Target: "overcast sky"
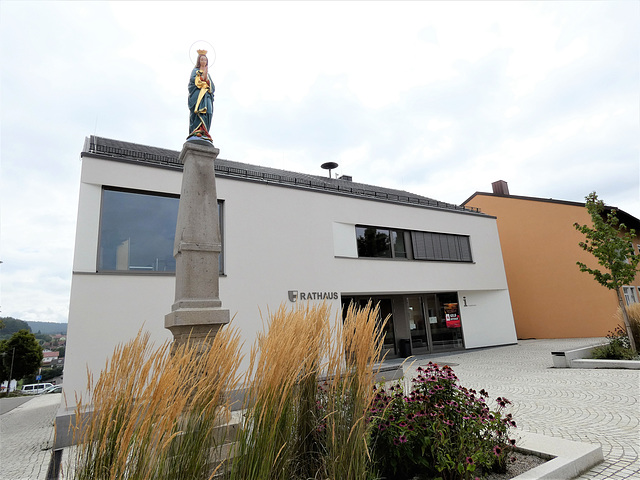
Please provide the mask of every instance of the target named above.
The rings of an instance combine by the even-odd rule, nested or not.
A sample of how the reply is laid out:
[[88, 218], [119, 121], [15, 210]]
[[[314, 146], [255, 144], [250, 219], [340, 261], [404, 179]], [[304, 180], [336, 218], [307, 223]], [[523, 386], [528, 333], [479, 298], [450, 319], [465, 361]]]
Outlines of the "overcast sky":
[[188, 132], [187, 85], [191, 67], [188, 48], [200, 39], [215, 46], [216, 60], [211, 69], [216, 89], [212, 134], [221, 158], [325, 176], [319, 165], [330, 160], [340, 164], [335, 173], [353, 176], [354, 181], [400, 189], [459, 205], [476, 191], [491, 191], [491, 181], [507, 180], [511, 194], [580, 201], [593, 190], [606, 202], [640, 218], [639, 177], [639, 89], [640, 1], [504, 2], [209, 2], [36, 2], [3, 0], [0, 4], [1, 114], [1, 315], [40, 321], [67, 322], [81, 162], [79, 157], [85, 137], [91, 135], [180, 150]]

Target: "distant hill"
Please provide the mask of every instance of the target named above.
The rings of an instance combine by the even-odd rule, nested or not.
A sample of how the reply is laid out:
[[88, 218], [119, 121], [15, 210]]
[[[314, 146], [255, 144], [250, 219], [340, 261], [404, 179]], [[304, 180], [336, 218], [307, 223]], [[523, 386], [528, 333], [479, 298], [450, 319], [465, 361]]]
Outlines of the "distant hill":
[[39, 332], [50, 335], [60, 334], [67, 335], [67, 323], [44, 322], [34, 321], [26, 321], [34, 334]]
[[0, 326], [3, 326], [0, 330], [0, 336], [5, 337], [9, 337], [14, 333], [19, 331], [23, 329], [30, 330], [30, 326], [25, 321], [11, 317], [0, 317]]

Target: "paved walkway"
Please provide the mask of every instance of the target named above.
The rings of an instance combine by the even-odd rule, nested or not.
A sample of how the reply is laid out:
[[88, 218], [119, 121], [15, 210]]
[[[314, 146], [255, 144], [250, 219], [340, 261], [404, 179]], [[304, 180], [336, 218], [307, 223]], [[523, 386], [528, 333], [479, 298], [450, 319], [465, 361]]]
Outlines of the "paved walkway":
[[[412, 367], [405, 366], [405, 373], [409, 379], [412, 371], [430, 360], [450, 364], [464, 386], [478, 389], [485, 388], [492, 397], [504, 396], [513, 402], [512, 412], [519, 427], [523, 430], [555, 437], [602, 445], [605, 461], [580, 477], [581, 480], [604, 479], [624, 480], [640, 478], [640, 370], [610, 370], [554, 369], [550, 352], [595, 344], [600, 339], [522, 340], [518, 345], [490, 348], [449, 354], [421, 356], [416, 359]], [[45, 480], [53, 441], [53, 422], [60, 400], [60, 394], [38, 396], [0, 416], [0, 480]]]
[[61, 401], [61, 394], [36, 395], [31, 399], [5, 413], [0, 416], [0, 480], [45, 480], [51, 456], [51, 450], [54, 438], [54, 420]]
[[489, 348], [455, 354], [420, 356], [410, 369], [405, 366], [405, 377], [410, 378], [414, 369], [430, 360], [442, 364], [450, 364], [463, 386], [478, 389], [485, 388], [493, 399], [502, 395], [513, 402], [512, 412], [519, 428], [531, 432], [571, 440], [601, 445], [605, 461], [580, 477], [580, 479], [640, 479], [640, 370], [570, 369], [552, 369], [551, 351], [567, 350], [595, 344], [601, 339], [559, 339], [555, 340], [524, 340], [513, 346]]

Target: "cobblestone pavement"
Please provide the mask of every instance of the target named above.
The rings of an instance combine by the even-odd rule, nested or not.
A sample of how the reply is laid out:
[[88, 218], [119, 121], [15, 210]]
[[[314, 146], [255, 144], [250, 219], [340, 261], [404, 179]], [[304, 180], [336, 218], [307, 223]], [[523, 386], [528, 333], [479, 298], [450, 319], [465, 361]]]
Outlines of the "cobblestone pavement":
[[450, 364], [463, 386], [487, 390], [492, 398], [503, 396], [513, 402], [511, 410], [519, 428], [526, 431], [576, 441], [601, 445], [605, 461], [578, 478], [583, 480], [600, 479], [640, 479], [640, 370], [604, 369], [554, 369], [550, 352], [566, 350], [596, 344], [600, 339], [519, 340], [518, 345], [482, 349], [450, 354], [421, 356], [409, 367], [405, 363], [405, 376], [410, 379], [413, 371], [430, 360], [440, 364]]
[[54, 438], [54, 420], [61, 401], [61, 394], [37, 395], [25, 403], [0, 416], [0, 480], [45, 480], [51, 456], [51, 450]]

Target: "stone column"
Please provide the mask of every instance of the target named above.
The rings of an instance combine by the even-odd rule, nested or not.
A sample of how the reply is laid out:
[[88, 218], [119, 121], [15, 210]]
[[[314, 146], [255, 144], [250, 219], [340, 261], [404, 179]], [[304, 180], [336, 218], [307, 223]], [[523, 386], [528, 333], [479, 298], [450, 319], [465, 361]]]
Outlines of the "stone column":
[[171, 331], [176, 345], [184, 344], [190, 335], [192, 341], [203, 342], [208, 338], [210, 342], [221, 326], [229, 322], [230, 315], [228, 309], [222, 309], [222, 303], [219, 298], [219, 257], [221, 246], [215, 177], [214, 162], [219, 153], [218, 149], [204, 141], [198, 142], [186, 141], [178, 160], [184, 165], [174, 248], [174, 256], [176, 260], [176, 278], [175, 301], [171, 312], [165, 316], [165, 327]]

